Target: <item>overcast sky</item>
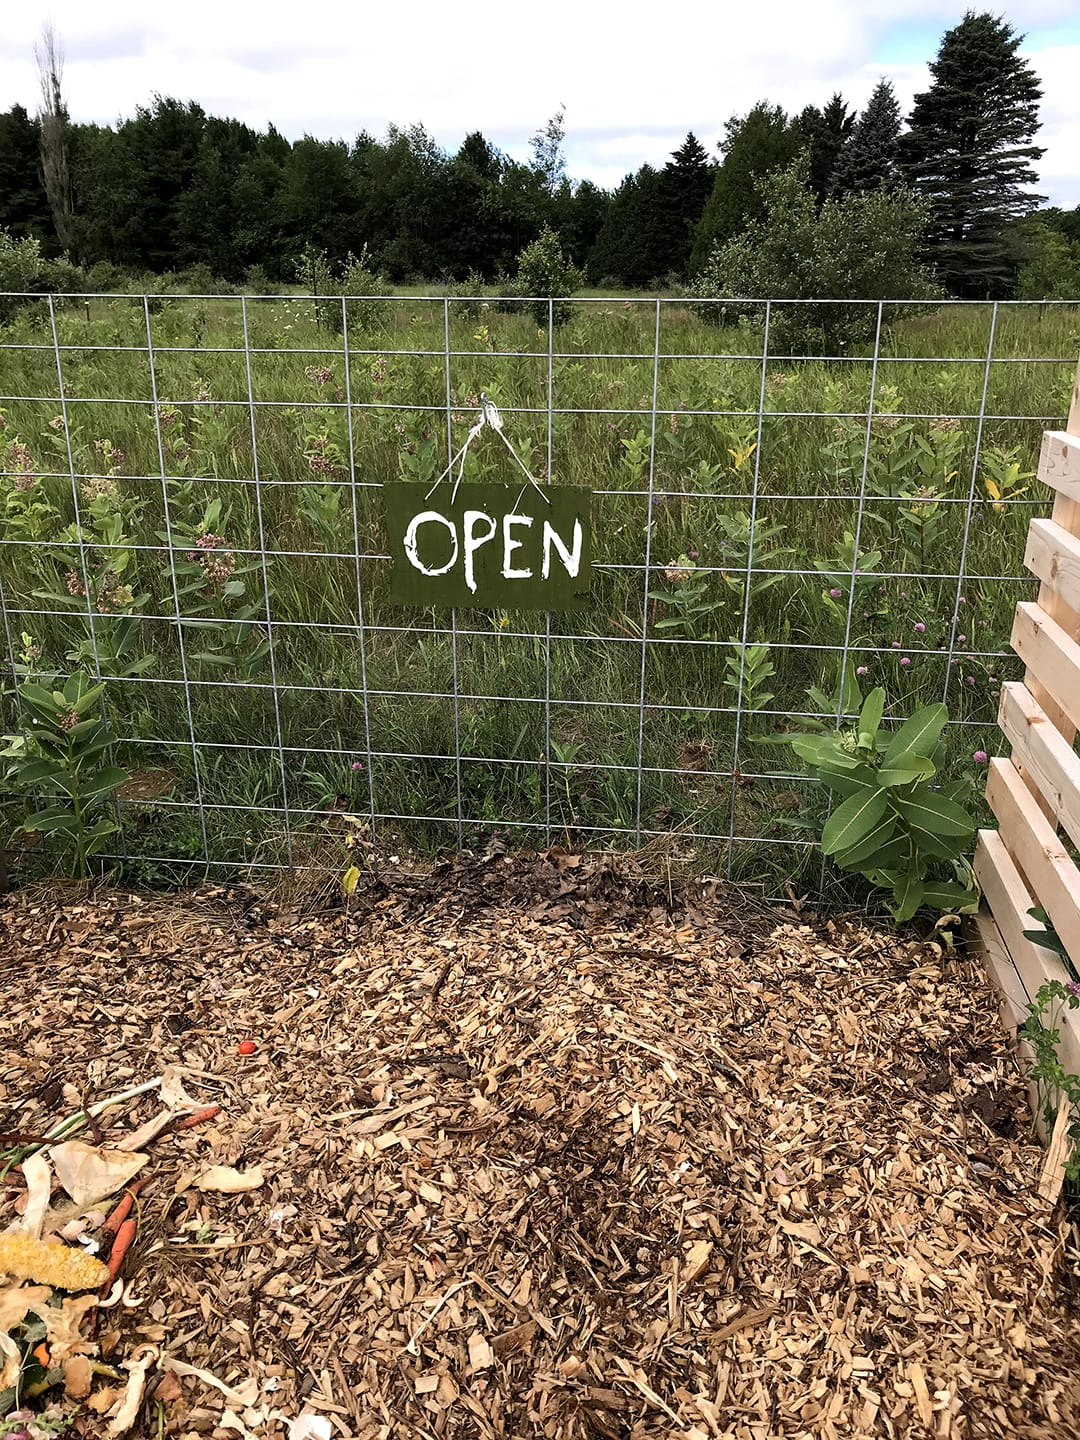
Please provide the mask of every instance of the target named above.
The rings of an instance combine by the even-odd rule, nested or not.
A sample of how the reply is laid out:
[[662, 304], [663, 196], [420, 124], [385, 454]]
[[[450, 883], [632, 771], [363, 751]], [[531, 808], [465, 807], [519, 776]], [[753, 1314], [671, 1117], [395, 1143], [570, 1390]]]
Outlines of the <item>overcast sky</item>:
[[[452, 149], [474, 128], [511, 154], [526, 159], [529, 137], [557, 108], [564, 105], [570, 175], [611, 186], [645, 161], [660, 165], [690, 128], [713, 152], [727, 118], [765, 97], [794, 111], [839, 89], [850, 102], [861, 105], [881, 74], [893, 78], [903, 109], [928, 80], [927, 67], [944, 30], [961, 19], [966, 6], [926, 0], [758, 0], [739, 4], [678, 0], [658, 5], [560, 0], [527, 5], [476, 0], [463, 6], [423, 0], [397, 5], [325, 0], [313, 5], [193, 0], [151, 6], [144, 0], [6, 0], [0, 44], [0, 108], [38, 105], [33, 46], [45, 19], [52, 19], [66, 51], [65, 92], [75, 120], [113, 123], [158, 93], [200, 102], [208, 112], [237, 117], [260, 129], [272, 122], [287, 136], [343, 137], [421, 121], [442, 147]], [[1075, 0], [1024, 0], [1006, 9], [1043, 84], [1041, 189], [1054, 204], [1080, 204], [1080, 13]]]

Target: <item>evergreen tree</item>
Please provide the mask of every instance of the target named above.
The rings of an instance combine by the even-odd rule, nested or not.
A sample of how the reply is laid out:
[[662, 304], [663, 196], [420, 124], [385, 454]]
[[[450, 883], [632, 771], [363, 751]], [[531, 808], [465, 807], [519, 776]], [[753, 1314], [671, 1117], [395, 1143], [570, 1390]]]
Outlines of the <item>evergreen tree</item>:
[[1045, 152], [1030, 143], [1038, 128], [1039, 81], [1028, 63], [1017, 54], [1022, 39], [1007, 22], [990, 14], [969, 11], [960, 23], [946, 33], [931, 68], [932, 86], [916, 96], [907, 134], [901, 140], [901, 164], [911, 186], [929, 202], [932, 218], [927, 237], [927, 255], [950, 292], [961, 296], [998, 298], [1012, 293], [1017, 255], [1009, 224], [1033, 210], [1039, 198], [1026, 189], [1038, 179], [1032, 165]]
[[685, 274], [696, 228], [712, 190], [715, 171], [704, 148], [690, 131], [662, 172], [658, 189], [658, 197], [663, 213], [660, 219], [664, 246], [663, 265], [658, 274], [673, 272], [681, 276]]
[[900, 109], [891, 82], [887, 79], [880, 79], [844, 147], [837, 162], [833, 176], [832, 193], [837, 196], [852, 193], [862, 193], [895, 184], [899, 178], [897, 159], [901, 120]]
[[667, 269], [667, 248], [661, 192], [662, 173], [645, 164], [635, 175], [628, 175], [613, 196], [589, 259], [588, 272], [597, 281], [631, 287], [646, 287], [663, 276]]
[[743, 117], [733, 117], [726, 123], [726, 136], [721, 145], [724, 156], [694, 236], [689, 268], [696, 272], [706, 263], [715, 245], [725, 242], [740, 233], [748, 222], [762, 215], [763, 201], [755, 183], [772, 171], [790, 163], [801, 149], [801, 135], [781, 107], [759, 102]]
[[807, 106], [797, 118], [794, 127], [809, 155], [809, 178], [810, 188], [820, 202], [830, 193], [836, 168], [855, 126], [855, 111], [850, 111], [839, 92], [834, 94], [823, 111], [814, 106]]
[[560, 234], [572, 261], [578, 268], [584, 268], [602, 230], [611, 201], [611, 194], [588, 180], [584, 180], [574, 189], [571, 203], [561, 223]]
[[22, 105], [13, 105], [10, 111], [0, 114], [0, 227], [17, 239], [32, 237], [44, 239], [51, 233], [52, 226], [47, 197], [39, 178], [40, 124]]

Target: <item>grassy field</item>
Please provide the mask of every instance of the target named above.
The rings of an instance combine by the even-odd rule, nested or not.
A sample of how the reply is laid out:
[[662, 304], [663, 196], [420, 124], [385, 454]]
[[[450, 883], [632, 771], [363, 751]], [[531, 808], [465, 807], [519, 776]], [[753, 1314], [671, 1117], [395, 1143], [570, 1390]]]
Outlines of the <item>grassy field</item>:
[[[897, 718], [930, 700], [948, 700], [953, 773], [982, 788], [976, 752], [997, 750], [996, 692], [1017, 665], [1004, 655], [1015, 601], [1031, 592], [1021, 566], [1027, 522], [1046, 498], [1031, 480], [1043, 427], [1063, 421], [1080, 342], [1080, 309], [951, 305], [902, 320], [883, 335], [879, 359], [761, 357], [760, 331], [709, 326], [681, 304], [637, 301], [581, 302], [552, 337], [528, 314], [410, 295], [350, 311], [346, 359], [339, 303], [298, 299], [176, 298], [147, 307], [139, 297], [57, 302], [56, 347], [47, 310], [25, 310], [0, 332], [3, 597], [15, 663], [53, 672], [81, 663], [104, 673], [119, 759], [136, 777], [124, 793], [120, 844], [133, 878], [164, 879], [174, 862], [338, 864], [347, 812], [375, 821], [378, 850], [505, 842], [651, 840], [774, 891], [788, 876], [815, 884], [820, 862], [809, 843], [823, 801], [793, 773], [790, 751], [754, 743], [806, 709], [809, 685], [836, 692], [844, 654], [863, 687], [883, 683]], [[481, 388], [501, 407], [514, 445], [541, 478], [592, 488], [595, 574], [591, 607], [579, 615], [404, 610], [387, 602], [379, 487], [390, 478], [433, 482], [473, 421]], [[483, 443], [470, 452], [467, 479], [513, 479], [504, 448]], [[8, 668], [5, 726], [15, 723]]]

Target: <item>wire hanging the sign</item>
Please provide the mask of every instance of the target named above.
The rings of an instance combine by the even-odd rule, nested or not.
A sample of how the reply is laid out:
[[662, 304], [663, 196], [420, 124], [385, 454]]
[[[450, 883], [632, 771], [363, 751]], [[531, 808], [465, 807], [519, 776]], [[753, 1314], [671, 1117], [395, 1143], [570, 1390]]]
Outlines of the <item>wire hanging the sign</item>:
[[480, 391], [481, 411], [476, 423], [471, 427], [464, 443], [426, 494], [425, 499], [430, 499], [444, 479], [453, 472], [455, 465], [459, 465], [457, 474], [453, 481], [451, 504], [456, 500], [458, 489], [462, 482], [466, 455], [471, 444], [486, 428], [495, 432], [502, 440], [513, 458], [537, 492], [546, 503], [550, 503], [541, 486], [517, 453], [504, 430], [501, 414], [485, 392]]

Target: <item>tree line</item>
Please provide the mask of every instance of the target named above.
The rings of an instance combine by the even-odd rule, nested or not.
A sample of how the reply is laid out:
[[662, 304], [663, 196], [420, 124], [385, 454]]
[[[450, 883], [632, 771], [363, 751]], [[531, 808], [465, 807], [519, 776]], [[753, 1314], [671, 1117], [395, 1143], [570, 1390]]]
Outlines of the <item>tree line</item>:
[[197, 103], [159, 96], [114, 127], [72, 122], [64, 106], [60, 50], [49, 32], [38, 56], [43, 102], [36, 116], [17, 104], [0, 116], [0, 229], [15, 239], [36, 239], [47, 256], [65, 256], [85, 271], [174, 272], [197, 266], [226, 281], [251, 285], [295, 282], [313, 252], [339, 271], [354, 254], [393, 281], [493, 281], [513, 273], [523, 250], [549, 229], [557, 234], [565, 258], [596, 285], [639, 287], [680, 284], [714, 272], [718, 255], [763, 224], [779, 173], [789, 174], [803, 219], [807, 202], [837, 225], [846, 214], [896, 219], [889, 206], [843, 208], [850, 196], [906, 197], [914, 255], [948, 294], [977, 298], [1080, 290], [1080, 210], [1035, 212], [1039, 83], [1010, 24], [988, 13], [970, 12], [942, 38], [927, 90], [917, 96], [906, 122], [890, 82], [882, 79], [859, 114], [839, 95], [793, 115], [766, 100], [727, 122], [715, 161], [691, 132], [662, 168], [643, 165], [612, 192], [566, 178], [561, 111], [533, 136], [529, 162], [513, 160], [475, 130], [450, 154], [419, 125], [353, 140], [286, 139], [272, 125], [263, 133], [237, 120], [208, 115]]

